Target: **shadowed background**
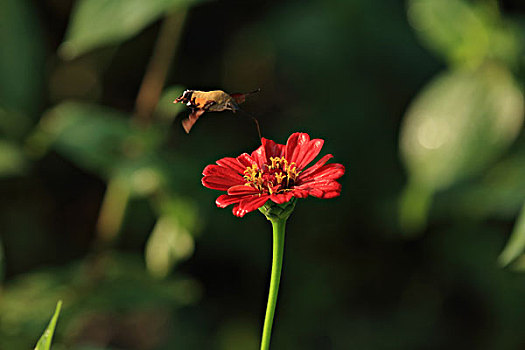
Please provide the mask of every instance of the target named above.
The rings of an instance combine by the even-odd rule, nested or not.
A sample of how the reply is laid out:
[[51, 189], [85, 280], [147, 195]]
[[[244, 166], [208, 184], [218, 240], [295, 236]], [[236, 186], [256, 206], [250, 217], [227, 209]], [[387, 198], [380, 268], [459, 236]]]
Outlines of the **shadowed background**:
[[179, 123], [189, 110], [171, 103], [186, 88], [203, 90], [222, 89], [231, 93], [262, 89], [242, 106], [258, 118], [264, 137], [283, 144], [291, 133], [301, 131], [325, 140], [323, 151], [347, 167], [340, 198], [300, 200], [288, 224], [282, 280], [272, 339], [274, 349], [525, 349], [525, 291], [525, 258], [525, 142], [522, 93], [525, 63], [525, 6], [518, 0], [380, 0], [282, 1], [118, 0], [2, 0], [0, 12], [0, 349], [32, 349], [59, 299], [64, 301], [53, 349], [93, 350], [140, 349], [257, 349], [263, 322], [271, 260], [271, 227], [262, 214], [254, 212], [241, 219], [214, 205], [218, 193], [200, 184], [202, 168], [220, 158], [254, 150], [259, 144], [256, 128], [248, 116], [228, 112], [204, 114], [188, 136]]

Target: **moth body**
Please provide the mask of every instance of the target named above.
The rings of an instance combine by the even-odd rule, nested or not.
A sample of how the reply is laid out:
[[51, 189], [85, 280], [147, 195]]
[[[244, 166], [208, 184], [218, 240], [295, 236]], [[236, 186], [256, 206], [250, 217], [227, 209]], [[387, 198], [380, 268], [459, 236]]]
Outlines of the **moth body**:
[[[193, 110], [192, 111], [187, 119], [182, 120], [182, 124], [187, 134], [201, 115], [205, 112], [218, 112], [228, 110], [235, 112], [239, 110], [238, 104], [244, 102], [248, 94], [229, 94], [221, 90], [204, 91], [192, 90], [185, 90], [182, 95], [173, 101], [175, 103], [184, 103]], [[253, 92], [258, 92], [258, 90]]]

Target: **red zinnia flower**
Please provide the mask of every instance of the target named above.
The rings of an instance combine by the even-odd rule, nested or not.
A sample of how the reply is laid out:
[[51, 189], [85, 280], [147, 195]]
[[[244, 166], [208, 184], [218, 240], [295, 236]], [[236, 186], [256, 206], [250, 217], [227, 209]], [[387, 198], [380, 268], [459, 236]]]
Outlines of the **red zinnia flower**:
[[311, 167], [304, 169], [319, 153], [324, 143], [322, 139], [311, 139], [307, 133], [294, 133], [289, 138], [286, 145], [278, 144], [271, 140], [262, 138], [262, 145], [250, 155], [245, 152], [236, 158], [227, 157], [219, 160], [215, 164], [209, 165], [204, 169], [202, 183], [206, 187], [218, 190], [227, 191], [227, 193], [218, 197], [216, 201], [216, 205], [223, 208], [234, 203], [233, 214], [240, 217], [262, 206], [269, 200], [275, 203], [280, 204], [290, 201], [293, 197], [304, 198], [309, 195], [320, 198], [332, 198], [340, 195], [341, 185], [336, 180], [344, 174], [345, 169], [343, 165], [335, 163], [324, 165], [333, 156], [329, 153], [323, 157]]

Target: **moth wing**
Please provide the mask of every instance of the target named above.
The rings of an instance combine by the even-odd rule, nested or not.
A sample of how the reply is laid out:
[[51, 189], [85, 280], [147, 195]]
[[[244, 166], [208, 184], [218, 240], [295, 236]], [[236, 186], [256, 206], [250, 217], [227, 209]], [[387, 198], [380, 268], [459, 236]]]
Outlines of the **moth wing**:
[[234, 93], [230, 95], [237, 104], [241, 104], [245, 102], [247, 94], [241, 93]]
[[193, 126], [199, 118], [205, 111], [204, 109], [194, 109], [190, 114], [187, 119], [182, 120], [182, 125], [185, 131], [188, 135], [190, 131]]
[[260, 89], [259, 89], [246, 93], [234, 93], [230, 95], [234, 100], [237, 104], [241, 104], [245, 102], [247, 96], [260, 92]]

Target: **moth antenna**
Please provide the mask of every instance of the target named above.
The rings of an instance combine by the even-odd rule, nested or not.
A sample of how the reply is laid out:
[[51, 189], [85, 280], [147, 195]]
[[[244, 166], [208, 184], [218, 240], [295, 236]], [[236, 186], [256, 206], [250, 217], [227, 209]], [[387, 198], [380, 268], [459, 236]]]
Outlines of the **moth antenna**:
[[255, 122], [257, 130], [259, 137], [259, 138], [261, 141], [262, 137], [259, 123], [256, 117], [244, 110], [240, 108], [237, 109], [242, 112], [248, 116]]

